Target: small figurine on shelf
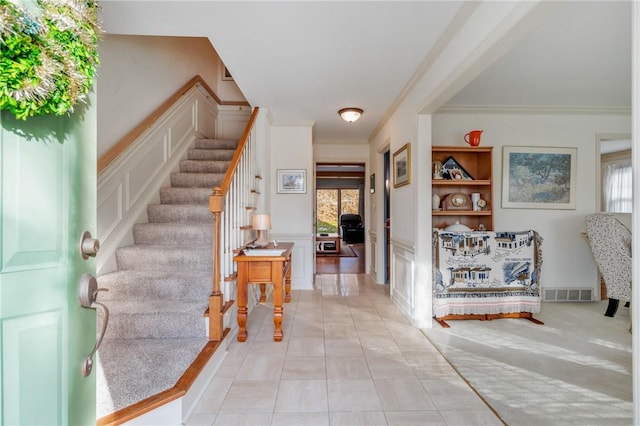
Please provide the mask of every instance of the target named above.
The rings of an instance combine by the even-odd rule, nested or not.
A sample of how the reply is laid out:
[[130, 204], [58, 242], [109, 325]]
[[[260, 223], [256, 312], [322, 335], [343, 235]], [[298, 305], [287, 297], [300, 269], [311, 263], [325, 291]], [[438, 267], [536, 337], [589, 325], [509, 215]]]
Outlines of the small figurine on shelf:
[[433, 179], [435, 180], [439, 180], [443, 179], [443, 169], [442, 162], [438, 161], [434, 161], [433, 164]]
[[440, 210], [440, 202], [441, 200], [439, 195], [434, 193], [432, 196], [432, 210]]
[[479, 211], [481, 210], [478, 204], [478, 202], [480, 199], [480, 193], [473, 193], [471, 194], [471, 198], [473, 205], [473, 211]]

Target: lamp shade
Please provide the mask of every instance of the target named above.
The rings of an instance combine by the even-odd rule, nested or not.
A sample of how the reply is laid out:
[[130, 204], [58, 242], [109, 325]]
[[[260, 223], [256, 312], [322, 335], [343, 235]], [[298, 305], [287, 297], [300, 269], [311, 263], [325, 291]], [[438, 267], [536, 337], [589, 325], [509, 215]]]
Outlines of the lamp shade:
[[354, 107], [350, 107], [348, 108], [344, 108], [338, 111], [338, 112], [342, 119], [349, 123], [354, 122], [360, 118], [363, 113], [363, 110], [359, 108]]
[[252, 221], [252, 228], [255, 230], [266, 230], [271, 229], [271, 223], [270, 216], [266, 214], [257, 214], [253, 216]]

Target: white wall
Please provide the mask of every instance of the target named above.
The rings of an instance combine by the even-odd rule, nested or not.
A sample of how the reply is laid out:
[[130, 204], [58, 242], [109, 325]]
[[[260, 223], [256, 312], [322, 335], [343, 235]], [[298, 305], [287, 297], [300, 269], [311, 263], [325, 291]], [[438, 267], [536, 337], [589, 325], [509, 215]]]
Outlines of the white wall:
[[367, 162], [369, 157], [369, 145], [361, 143], [347, 143], [336, 144], [326, 143], [314, 143], [313, 148], [314, 162], [340, 162], [344, 163], [349, 162]]
[[101, 63], [98, 69], [97, 85], [98, 89], [98, 158], [102, 155], [194, 76], [200, 75], [222, 101], [244, 101], [243, 97], [233, 81], [221, 81], [221, 61], [207, 38], [111, 35], [106, 34], [99, 44], [99, 52]]
[[[433, 145], [443, 145], [466, 146], [462, 136], [471, 129], [483, 129], [481, 145], [494, 147], [493, 166], [493, 205], [495, 230], [514, 230], [535, 229], [544, 239], [542, 246], [543, 259], [541, 280], [542, 288], [560, 287], [565, 288], [593, 288], [595, 297], [599, 296], [596, 268], [587, 242], [579, 233], [584, 230], [584, 216], [596, 211], [597, 202], [596, 143], [598, 133], [626, 133], [631, 131], [631, 117], [618, 115], [537, 114], [445, 113], [433, 115]], [[502, 192], [502, 146], [551, 147], [577, 147], [577, 167], [576, 210], [521, 209], [505, 209], [501, 208]]]
[[[277, 240], [294, 242], [292, 280], [292, 287], [299, 289], [313, 289], [314, 262], [313, 207], [313, 167], [312, 124], [288, 125], [280, 125], [276, 123], [271, 126], [269, 138], [270, 143], [267, 184], [268, 203], [267, 210], [271, 213], [272, 225], [271, 236]], [[306, 194], [278, 194], [276, 175], [278, 169], [301, 169], [306, 170], [307, 183]]]

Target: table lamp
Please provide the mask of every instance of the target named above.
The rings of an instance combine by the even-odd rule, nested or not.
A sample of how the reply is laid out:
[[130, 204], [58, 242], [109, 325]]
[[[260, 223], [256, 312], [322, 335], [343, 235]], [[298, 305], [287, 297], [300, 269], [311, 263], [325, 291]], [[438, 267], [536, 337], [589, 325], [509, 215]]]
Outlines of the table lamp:
[[252, 228], [257, 231], [257, 240], [253, 243], [259, 247], [263, 247], [269, 244], [269, 242], [266, 238], [266, 232], [264, 231], [271, 229], [271, 223], [270, 216], [266, 214], [257, 214], [253, 215], [252, 222]]

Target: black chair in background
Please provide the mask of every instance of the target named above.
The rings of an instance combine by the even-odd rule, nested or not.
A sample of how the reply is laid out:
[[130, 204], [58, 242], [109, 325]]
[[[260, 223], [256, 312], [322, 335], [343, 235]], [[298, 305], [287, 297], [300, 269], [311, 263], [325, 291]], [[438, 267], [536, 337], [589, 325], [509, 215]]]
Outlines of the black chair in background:
[[343, 241], [348, 244], [364, 243], [364, 229], [361, 216], [356, 214], [343, 214], [340, 218], [340, 236]]

